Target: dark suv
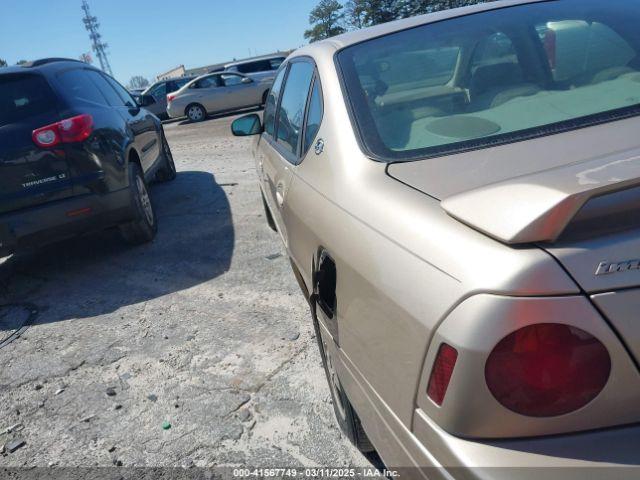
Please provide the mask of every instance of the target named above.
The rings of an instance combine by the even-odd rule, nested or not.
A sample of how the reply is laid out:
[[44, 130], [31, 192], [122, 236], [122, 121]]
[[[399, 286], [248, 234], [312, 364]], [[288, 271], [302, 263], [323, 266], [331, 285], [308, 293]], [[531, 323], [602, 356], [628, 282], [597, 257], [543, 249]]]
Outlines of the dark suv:
[[139, 106], [125, 89], [108, 75], [82, 62], [63, 59], [44, 59], [20, 66], [0, 69], [0, 257], [31, 247], [35, 247], [82, 233], [118, 226], [126, 241], [135, 244], [151, 241], [157, 232], [157, 222], [146, 185], [154, 179], [165, 181], [174, 179], [176, 175], [175, 165], [159, 119]]

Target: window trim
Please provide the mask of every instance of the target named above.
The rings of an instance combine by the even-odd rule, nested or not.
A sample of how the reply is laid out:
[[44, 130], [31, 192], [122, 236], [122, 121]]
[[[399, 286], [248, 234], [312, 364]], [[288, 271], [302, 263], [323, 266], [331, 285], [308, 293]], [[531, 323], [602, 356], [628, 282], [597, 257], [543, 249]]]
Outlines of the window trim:
[[[266, 131], [263, 135], [270, 145], [289, 163], [295, 166], [299, 165], [306, 155], [301, 156], [302, 142], [306, 127], [306, 121], [310, 97], [315, 80], [318, 75], [318, 70], [315, 62], [311, 56], [298, 56], [287, 61], [281, 65], [287, 69], [279, 97], [277, 102], [276, 111], [274, 118], [274, 134], [272, 138]], [[291, 68], [294, 63], [309, 63], [313, 68], [313, 72], [305, 104], [305, 110], [303, 118], [302, 130], [297, 142], [296, 151], [292, 152], [283, 147], [277, 140], [282, 94], [286, 88]], [[324, 115], [324, 96], [323, 98], [323, 117]]]
[[[346, 76], [339, 59], [340, 54], [349, 48], [382, 38], [409, 31], [458, 19], [514, 8], [526, 6], [532, 4], [496, 5], [489, 2], [482, 5], [479, 10], [461, 15], [453, 15], [434, 21], [429, 21], [374, 36], [339, 48], [333, 54], [333, 61], [340, 86], [340, 90], [356, 140], [362, 153], [371, 160], [390, 166], [397, 163], [405, 163], [449, 156], [518, 143], [548, 136], [580, 130], [640, 116], [640, 104], [630, 106], [542, 126], [494, 136], [466, 141], [440, 147], [430, 147], [413, 151], [411, 155], [404, 157], [388, 157], [374, 153], [364, 140], [364, 135], [355, 115], [355, 109], [352, 98], [348, 94], [346, 83]], [[383, 145], [383, 151], [388, 149]]]

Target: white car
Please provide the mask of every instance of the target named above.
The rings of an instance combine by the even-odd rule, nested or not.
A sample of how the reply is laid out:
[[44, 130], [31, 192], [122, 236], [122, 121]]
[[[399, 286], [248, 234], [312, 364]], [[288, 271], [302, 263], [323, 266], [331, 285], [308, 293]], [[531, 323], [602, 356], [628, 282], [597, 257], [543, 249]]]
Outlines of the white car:
[[237, 110], [250, 107], [259, 106], [264, 104], [273, 81], [272, 79], [254, 79], [242, 74], [230, 72], [217, 72], [199, 77], [190, 82], [174, 93], [167, 95], [167, 114], [172, 118], [188, 117], [191, 121], [196, 122], [204, 120], [208, 114]]

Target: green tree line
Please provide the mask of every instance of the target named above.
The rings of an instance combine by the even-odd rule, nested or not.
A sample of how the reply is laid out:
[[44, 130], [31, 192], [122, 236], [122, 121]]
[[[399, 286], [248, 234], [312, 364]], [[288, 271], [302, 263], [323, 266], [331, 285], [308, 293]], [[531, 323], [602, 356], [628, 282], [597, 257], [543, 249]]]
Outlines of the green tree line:
[[311, 26], [305, 33], [305, 38], [313, 42], [334, 36], [352, 30], [363, 28], [398, 19], [454, 8], [480, 3], [488, 0], [348, 0], [344, 4], [336, 0], [321, 0], [318, 4], [310, 13], [309, 22]]

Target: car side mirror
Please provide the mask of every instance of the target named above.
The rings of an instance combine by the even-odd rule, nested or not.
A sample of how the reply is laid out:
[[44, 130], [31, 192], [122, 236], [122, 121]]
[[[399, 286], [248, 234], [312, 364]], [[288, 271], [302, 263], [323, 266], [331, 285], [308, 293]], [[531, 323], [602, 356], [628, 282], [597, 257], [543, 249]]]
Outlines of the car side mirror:
[[263, 127], [259, 115], [255, 114], [250, 114], [237, 119], [233, 122], [231, 126], [232, 134], [235, 136], [249, 136], [261, 134], [263, 131]]
[[138, 102], [141, 107], [146, 107], [152, 105], [156, 102], [155, 98], [151, 95], [141, 95], [140, 98], [139, 102]]
[[246, 84], [254, 83], [252, 79], [247, 77], [243, 77], [241, 81], [241, 83]]

